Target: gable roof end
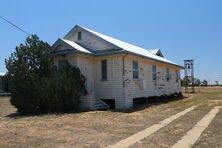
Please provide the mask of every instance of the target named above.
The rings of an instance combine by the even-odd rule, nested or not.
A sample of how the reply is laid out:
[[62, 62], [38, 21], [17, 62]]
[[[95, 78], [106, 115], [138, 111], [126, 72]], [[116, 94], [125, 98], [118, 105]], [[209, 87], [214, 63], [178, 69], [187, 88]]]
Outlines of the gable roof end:
[[[155, 55], [153, 50], [148, 51], [148, 50], [134, 45], [117, 39], [111, 37], [101, 33], [96, 32], [87, 28], [77, 25], [76, 25], [64, 36], [63, 40], [70, 44], [73, 44], [74, 42], [67, 39], [71, 36], [69, 35], [71, 35], [78, 29], [86, 31], [91, 34], [98, 38], [99, 38], [106, 42], [114, 45], [119, 48], [119, 51], [117, 52], [123, 52], [133, 54], [137, 56], [139, 56], [147, 58], [151, 60], [152, 60], [169, 64], [176, 66], [180, 68], [183, 68], [183, 66], [181, 66], [165, 58], [164, 58], [162, 53], [159, 49], [155, 51], [156, 54]], [[90, 52], [89, 50], [85, 49], [86, 50], [89, 52]], [[112, 53], [108, 53], [106, 54], [110, 54]], [[92, 54], [94, 54], [93, 52]], [[104, 53], [105, 55], [105, 52]]]
[[90, 51], [84, 48], [76, 43], [75, 42], [64, 39], [60, 39], [63, 41], [74, 48], [75, 49], [79, 51], [87, 53], [92, 53]]
[[64, 39], [60, 39], [60, 37], [52, 46], [54, 50], [52, 52], [58, 52], [56, 51], [55, 51], [56, 47], [60, 44], [64, 44], [69, 46], [70, 48], [71, 49], [72, 49], [82, 52], [90, 54], [93, 54], [91, 52], [83, 47], [72, 41]]
[[96, 32], [84, 27], [80, 27], [83, 29], [103, 39], [104, 40], [109, 42], [117, 46], [127, 52], [130, 53], [144, 57], [146, 57], [153, 60], [166, 63], [171, 64], [178, 67], [183, 68], [183, 66], [181, 66], [165, 58], [154, 54], [145, 49], [131, 44], [117, 39], [111, 37], [100, 33]]

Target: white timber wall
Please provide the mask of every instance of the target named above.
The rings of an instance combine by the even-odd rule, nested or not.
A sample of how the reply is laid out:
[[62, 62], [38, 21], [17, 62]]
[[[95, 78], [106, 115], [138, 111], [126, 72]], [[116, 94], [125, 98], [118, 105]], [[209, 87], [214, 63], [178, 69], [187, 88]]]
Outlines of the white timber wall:
[[[123, 95], [123, 79], [122, 75], [123, 71], [122, 66], [122, 55], [114, 55], [97, 57], [93, 57], [79, 54], [77, 57], [77, 65], [80, 69], [82, 74], [86, 77], [86, 86], [89, 93], [87, 96], [83, 96], [81, 100], [82, 103], [87, 107], [93, 108], [95, 104], [95, 99], [115, 99], [115, 107], [118, 109], [123, 109], [127, 107], [125, 103], [126, 103], [126, 101]], [[101, 80], [101, 60], [107, 60], [107, 80]]]
[[[118, 109], [123, 109], [127, 107], [125, 103], [126, 103], [126, 101], [123, 95], [123, 78], [122, 59], [122, 55], [108, 56], [95, 57], [84, 55], [77, 54], [79, 55], [62, 57], [63, 56], [54, 57], [54, 64], [58, 66], [58, 61], [61, 60], [68, 60], [70, 64], [71, 64], [80, 68], [81, 73], [86, 77], [86, 86], [88, 93], [86, 96], [82, 96], [81, 99], [81, 106], [84, 108], [94, 109], [93, 108], [95, 104], [95, 100], [96, 98], [101, 99], [115, 99], [115, 107]], [[107, 60], [107, 81], [101, 80], [101, 60]]]
[[[95, 99], [115, 99], [115, 105], [117, 109], [129, 108], [133, 106], [133, 98], [147, 97], [154, 96], [168, 95], [181, 92], [180, 81], [176, 82], [176, 71], [181, 70], [176, 67], [167, 64], [163, 64], [139, 57], [130, 55], [125, 56], [125, 65], [124, 63], [125, 71], [125, 89], [123, 86], [123, 55], [115, 55], [95, 57], [84, 55], [77, 54], [79, 55], [72, 56], [60, 57], [54, 58], [54, 62], [57, 66], [59, 62], [57, 61], [67, 59], [69, 63], [80, 68], [81, 72], [86, 78], [86, 86], [88, 93], [86, 96], [81, 97], [82, 107], [93, 109], [95, 103]], [[101, 80], [101, 60], [107, 60], [107, 81]], [[139, 79], [133, 79], [132, 62], [137, 60], [139, 67]], [[157, 80], [153, 82], [152, 73], [152, 65], [156, 65], [157, 69]], [[166, 70], [169, 66], [169, 81], [167, 81], [166, 76]], [[144, 88], [141, 87], [141, 82], [146, 84], [142, 84]]]
[[[168, 95], [181, 92], [181, 90], [180, 81], [176, 82], [176, 71], [179, 70], [177, 71], [181, 70], [173, 66], [166, 64], [164, 64], [146, 59], [134, 56], [128, 55], [125, 59], [125, 75], [126, 85], [125, 89], [126, 97], [126, 105], [130, 108], [133, 104], [133, 98], [147, 97], [154, 96]], [[132, 63], [133, 61], [137, 61], [139, 66], [139, 78], [137, 79], [133, 79], [133, 74]], [[156, 65], [157, 69], [157, 80], [153, 82], [152, 73], [152, 65]], [[166, 76], [166, 70], [168, 66], [170, 71], [169, 73], [170, 77], [170, 81], [167, 81]], [[144, 88], [140, 88], [142, 84]]]
[[[74, 33], [70, 35], [67, 39], [79, 43], [88, 49], [93, 50], [91, 51], [101, 50], [112, 49], [117, 48], [117, 47], [107, 42], [106, 42], [92, 34], [86, 31], [81, 29], [77, 29]], [[81, 32], [81, 35], [82, 39], [80, 40], [78, 40], [78, 32]]]
[[80, 105], [84, 108], [94, 109], [95, 103], [95, 97], [94, 80], [94, 62], [94, 57], [85, 55], [78, 54], [77, 59], [77, 65], [79, 68], [81, 72], [85, 77], [86, 79], [86, 83], [85, 85], [88, 93], [87, 94], [87, 95], [81, 97], [81, 103]]
[[56, 65], [58, 68], [58, 62], [62, 60], [68, 60], [69, 63], [74, 66], [77, 66], [77, 56], [75, 55], [66, 55], [68, 56], [63, 57], [65, 56], [57, 56], [53, 57], [53, 61], [54, 65]]
[[[125, 108], [125, 99], [123, 95], [123, 79], [122, 59], [122, 55], [114, 55], [112, 56], [107, 56], [97, 57], [95, 61], [95, 86], [96, 98], [101, 99], [115, 99], [115, 106], [117, 109], [121, 109]], [[101, 60], [107, 60], [107, 80], [105, 81], [101, 80]]]
[[62, 56], [58, 56], [54, 57], [54, 63], [58, 68], [58, 62], [61, 60], [68, 60], [69, 63], [74, 66], [79, 67], [79, 68], [81, 72], [86, 78], [86, 87], [88, 94], [80, 98], [81, 104], [80, 104], [82, 108], [84, 108], [93, 109], [95, 104], [95, 99], [94, 82], [94, 60], [92, 56], [88, 56], [77, 54], [79, 55], [75, 54], [77, 55], [68, 55], [64, 57]]

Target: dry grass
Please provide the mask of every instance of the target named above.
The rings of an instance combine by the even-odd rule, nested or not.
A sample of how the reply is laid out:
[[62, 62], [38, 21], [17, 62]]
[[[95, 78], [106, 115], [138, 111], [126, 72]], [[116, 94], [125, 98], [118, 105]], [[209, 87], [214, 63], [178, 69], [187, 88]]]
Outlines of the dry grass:
[[202, 106], [202, 105], [192, 111], [177, 119], [170, 124], [148, 137], [132, 146], [137, 148], [140, 147], [147, 147], [151, 148], [162, 147], [170, 147], [174, 145], [178, 140], [186, 134], [186, 132], [195, 126], [196, 123], [204, 116], [209, 112], [211, 108], [206, 106]]
[[[96, 111], [67, 114], [50, 114], [38, 116], [6, 116], [16, 112], [16, 109], [10, 105], [9, 98], [0, 98], [0, 147], [104, 147], [117, 142], [166, 118], [195, 104], [203, 104], [189, 114], [182, 117], [147, 138], [145, 143], [144, 141], [134, 146], [145, 147], [149, 145], [155, 147], [167, 147], [171, 145], [187, 132], [210, 108], [216, 105], [222, 105], [222, 88], [217, 87], [215, 88], [198, 88], [196, 94], [184, 94], [188, 98], [172, 101], [167, 103], [153, 104], [145, 107], [145, 109], [140, 110], [128, 113], [107, 111]], [[222, 135], [222, 132], [216, 132], [221, 130], [221, 123], [222, 113], [217, 115], [214, 123], [203, 133], [209, 136], [201, 137], [196, 146], [203, 146], [204, 141], [214, 138], [210, 146], [217, 146]], [[189, 121], [187, 125], [185, 121]]]

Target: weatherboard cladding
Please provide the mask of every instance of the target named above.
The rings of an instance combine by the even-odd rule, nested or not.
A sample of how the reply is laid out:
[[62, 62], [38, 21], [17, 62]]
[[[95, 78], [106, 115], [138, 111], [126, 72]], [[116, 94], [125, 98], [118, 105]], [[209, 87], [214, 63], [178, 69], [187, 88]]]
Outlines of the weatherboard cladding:
[[[116, 101], [116, 107], [119, 108], [126, 108], [126, 106], [124, 106], [123, 91], [122, 83], [123, 83], [121, 75], [122, 75], [122, 56], [105, 56], [96, 58], [88, 56], [89, 55], [78, 55], [77, 58], [77, 64], [81, 71], [84, 76], [85, 74], [86, 78], [87, 86], [86, 86], [89, 93], [95, 92], [95, 98], [102, 99], [115, 99]], [[104, 59], [108, 60], [107, 61], [107, 80], [105, 81], [101, 81], [101, 60], [103, 60]], [[90, 99], [86, 99], [82, 96], [82, 101], [92, 107], [92, 102], [96, 100]]]
[[[165, 61], [161, 61], [158, 59], [152, 57], [156, 57], [152, 52], [145, 51], [154, 56], [147, 57], [147, 55], [143, 55], [136, 53], [131, 50], [127, 50], [123, 49], [123, 45], [118, 45], [118, 47], [112, 43], [110, 43], [110, 39], [105, 38], [99, 34], [96, 34], [78, 26], [77, 26], [62, 39], [57, 40], [53, 46], [56, 51], [52, 52], [52, 54], [61, 53], [54, 57], [54, 63], [57, 64], [59, 60], [67, 59], [71, 64], [79, 67], [82, 73], [82, 74], [86, 76], [88, 95], [82, 98], [83, 103], [90, 108], [92, 108], [96, 98], [97, 99], [115, 99], [116, 107], [120, 109], [132, 107], [133, 102], [133, 98], [145, 97], [154, 96], [158, 96], [177, 92], [177, 93], [181, 92], [180, 82], [176, 83], [176, 76], [175, 78], [176, 71], [181, 69], [181, 66], [176, 65]], [[107, 60], [107, 81], [101, 81], [101, 60], [105, 60], [103, 59]], [[132, 72], [132, 61], [138, 61], [139, 65], [139, 79], [133, 79]], [[157, 65], [157, 80], [155, 81], [152, 80], [152, 65]], [[82, 30], [82, 41], [77, 41], [75, 30]], [[166, 69], [168, 66], [170, 69], [170, 74], [171, 78], [169, 82], [166, 81]], [[124, 42], [120, 41], [116, 44], [124, 44], [131, 48], [135, 46]], [[143, 80], [144, 85], [146, 89], [141, 89], [141, 80]], [[71, 49], [63, 53], [64, 48]], [[112, 42], [116, 41], [116, 39], [112, 39]], [[99, 48], [99, 50], [93, 49], [95, 48]]]
[[110, 42], [108, 43], [113, 43], [111, 44], [115, 45], [120, 48], [126, 51], [140, 55], [156, 60], [163, 62], [169, 63], [172, 64], [177, 65], [177, 64], [167, 59], [156, 55], [143, 48], [133, 45], [129, 43], [127, 43], [123, 41], [116, 39], [106, 35], [93, 31], [87, 28], [81, 27], [82, 28], [92, 33], [93, 34], [94, 34], [104, 40]]
[[[149, 51], [143, 48], [133, 45], [117, 39], [111, 37], [97, 32], [91, 30], [87, 28], [76, 25], [62, 40], [69, 44], [74, 48], [79, 51], [84, 53], [88, 53], [93, 55], [96, 56], [100, 56], [100, 54], [98, 53], [94, 53], [93, 51], [103, 50], [107, 50], [107, 53], [106, 52], [102, 52], [101, 55], [106, 55], [120, 53], [128, 53], [147, 58], [153, 60], [166, 63], [183, 68], [183, 67], [167, 59], [154, 54], [153, 52], [149, 52]], [[82, 38], [86, 37], [84, 44], [86, 45], [83, 45], [92, 51], [90, 51], [86, 49], [87, 48], [82, 47], [81, 40], [79, 41], [77, 40], [77, 36], [75, 32], [78, 32], [79, 30], [84, 31], [88, 34], [86, 36], [82, 35], [83, 36]], [[104, 43], [102, 42], [97, 42], [98, 39], [100, 39], [104, 41]], [[110, 52], [109, 50], [112, 49], [116, 49], [116, 51]], [[86, 44], [87, 42], [88, 44], [88, 45]]]
[[[167, 65], [163, 65], [158, 63], [154, 63], [153, 61], [148, 61], [138, 57], [132, 56], [127, 56], [125, 59], [125, 80], [127, 80], [126, 85], [126, 92], [127, 96], [126, 99], [129, 104], [130, 104], [131, 100], [131, 98], [136, 98], [154, 96], [159, 96], [173, 93], [177, 92], [178, 94], [181, 90], [180, 87], [180, 83], [176, 82], [176, 70], [174, 67], [170, 67], [170, 73], [171, 77], [170, 78], [170, 82], [166, 81], [166, 69]], [[139, 65], [139, 79], [131, 79], [133, 78], [132, 73], [132, 61], [136, 61], [134, 60], [138, 61]], [[153, 64], [157, 65], [157, 80], [153, 82], [152, 75], [152, 65], [155, 65]], [[145, 81], [145, 85], [146, 85], [145, 89], [141, 89], [140, 84], [141, 86], [141, 80]]]
[[[104, 50], [107, 49], [118, 49], [120, 48], [107, 41], [102, 39], [98, 36], [88, 31], [83, 28], [76, 26], [72, 32], [68, 33], [70, 35], [66, 35], [64, 38], [64, 39], [74, 41], [79, 44], [84, 46], [86, 49], [90, 49], [90, 51]], [[82, 33], [82, 40], [78, 40], [77, 37], [77, 32], [78, 32], [81, 31]]]
[[[123, 95], [123, 88], [122, 69], [122, 56], [118, 55], [120, 56], [109, 56], [97, 57], [95, 60], [95, 86], [96, 98], [103, 99], [115, 99], [116, 101], [116, 107], [119, 108], [124, 108], [124, 100], [125, 102]], [[102, 60], [105, 59], [107, 60], [107, 80], [105, 81], [101, 81], [101, 60]]]

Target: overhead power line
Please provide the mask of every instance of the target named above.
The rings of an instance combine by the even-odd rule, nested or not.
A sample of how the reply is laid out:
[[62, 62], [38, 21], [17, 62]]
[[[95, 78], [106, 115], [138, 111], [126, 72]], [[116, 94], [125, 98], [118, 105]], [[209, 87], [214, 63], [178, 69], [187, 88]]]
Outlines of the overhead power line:
[[29, 36], [30, 34], [28, 32], [23, 29], [19, 27], [15, 24], [5, 18], [1, 16], [0, 17], [0, 18], [8, 23], [21, 31]]

